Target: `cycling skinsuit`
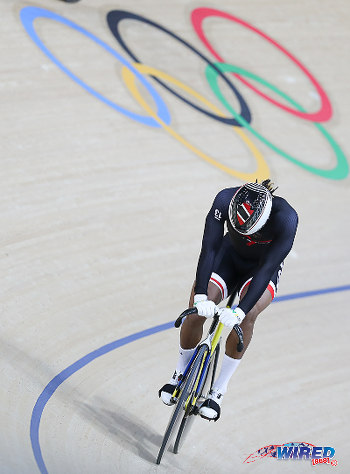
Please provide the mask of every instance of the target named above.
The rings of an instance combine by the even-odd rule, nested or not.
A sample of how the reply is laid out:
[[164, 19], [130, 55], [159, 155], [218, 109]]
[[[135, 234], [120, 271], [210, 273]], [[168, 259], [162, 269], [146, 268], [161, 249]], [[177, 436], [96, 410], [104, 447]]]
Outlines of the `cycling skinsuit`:
[[[274, 298], [284, 259], [292, 248], [298, 224], [298, 215], [285, 199], [278, 196], [273, 196], [272, 207], [270, 218], [261, 230], [251, 235], [242, 235], [233, 229], [228, 218], [228, 209], [233, 196], [239, 188], [235, 187], [224, 189], [218, 193], [206, 218], [202, 247], [199, 259], [196, 276], [195, 293], [200, 294], [207, 294], [209, 280], [220, 288], [223, 299], [240, 288], [240, 293], [247, 284], [249, 289], [239, 303], [239, 307], [246, 313], [250, 311], [264, 292], [267, 287]], [[225, 235], [225, 222], [228, 230]]]

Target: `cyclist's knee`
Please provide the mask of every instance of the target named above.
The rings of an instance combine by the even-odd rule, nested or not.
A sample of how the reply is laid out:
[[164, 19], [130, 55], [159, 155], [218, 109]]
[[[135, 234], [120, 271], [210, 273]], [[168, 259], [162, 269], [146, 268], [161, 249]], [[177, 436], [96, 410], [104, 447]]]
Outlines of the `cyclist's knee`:
[[[207, 291], [208, 299], [215, 302], [215, 304], [219, 304], [222, 300], [223, 299], [221, 291], [216, 285], [211, 282], [209, 282]], [[194, 301], [195, 287], [196, 282], [193, 283], [193, 284], [189, 302], [189, 307], [191, 307], [194, 305]]]
[[246, 315], [244, 319], [245, 323], [253, 326], [259, 314], [263, 311], [268, 307], [272, 300], [271, 293], [267, 290], [265, 290], [265, 291], [261, 297], [258, 301], [253, 307]]
[[208, 287], [208, 299], [215, 302], [216, 305], [218, 305], [222, 300], [223, 299], [221, 291], [216, 285], [211, 282], [209, 282]]
[[246, 315], [244, 319], [245, 324], [248, 325], [254, 325], [255, 322], [260, 312], [257, 307], [253, 307]]

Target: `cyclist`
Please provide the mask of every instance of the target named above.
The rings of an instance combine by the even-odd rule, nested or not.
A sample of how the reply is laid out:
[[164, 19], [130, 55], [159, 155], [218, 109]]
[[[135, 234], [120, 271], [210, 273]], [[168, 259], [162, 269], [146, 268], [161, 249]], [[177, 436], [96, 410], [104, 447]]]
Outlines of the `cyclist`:
[[[176, 385], [202, 336], [204, 322], [218, 311], [220, 321], [226, 326], [232, 329], [235, 324], [240, 324], [244, 334], [244, 351], [237, 353], [237, 336], [234, 330], [229, 333], [220, 372], [207, 398], [201, 406], [199, 412], [202, 417], [211, 420], [219, 420], [222, 400], [227, 390], [228, 382], [240, 363], [241, 359], [251, 340], [255, 321], [257, 317], [272, 301], [275, 295], [284, 260], [292, 248], [298, 224], [298, 214], [284, 198], [274, 195], [275, 190], [271, 181], [267, 179], [260, 183], [247, 183], [240, 187], [226, 188], [218, 193], [206, 218], [201, 251], [199, 258], [196, 275], [190, 298], [189, 307], [196, 306], [198, 313], [188, 316], [181, 327], [178, 365], [170, 381], [160, 389], [159, 395], [164, 403], [168, 405], [172, 404], [172, 394]], [[217, 308], [219, 303], [235, 292], [238, 292], [239, 302], [236, 308]], [[225, 234], [225, 222], [228, 226]]]

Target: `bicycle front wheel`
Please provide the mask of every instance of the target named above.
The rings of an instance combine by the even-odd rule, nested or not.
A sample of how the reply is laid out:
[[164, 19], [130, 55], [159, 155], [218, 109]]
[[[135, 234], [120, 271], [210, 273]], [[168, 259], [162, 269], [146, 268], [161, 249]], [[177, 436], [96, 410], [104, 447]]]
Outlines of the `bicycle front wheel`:
[[183, 411], [186, 402], [194, 386], [196, 380], [196, 376], [200, 367], [204, 355], [207, 349], [204, 345], [199, 351], [196, 358], [192, 364], [192, 366], [189, 371], [186, 380], [183, 382], [184, 386], [180, 396], [170, 419], [163, 438], [162, 444], [157, 457], [156, 463], [160, 464], [164, 452], [170, 441], [173, 430], [175, 425]]
[[204, 398], [212, 386], [214, 380], [219, 356], [220, 344], [218, 344], [215, 349], [214, 354], [212, 355], [207, 368], [204, 377], [204, 382], [196, 404], [196, 412], [189, 414], [185, 412], [175, 440], [173, 452], [177, 455], [186, 438], [192, 426], [194, 419], [194, 415], [198, 415], [198, 410], [200, 405], [204, 400], [203, 398], [201, 402], [202, 393]]

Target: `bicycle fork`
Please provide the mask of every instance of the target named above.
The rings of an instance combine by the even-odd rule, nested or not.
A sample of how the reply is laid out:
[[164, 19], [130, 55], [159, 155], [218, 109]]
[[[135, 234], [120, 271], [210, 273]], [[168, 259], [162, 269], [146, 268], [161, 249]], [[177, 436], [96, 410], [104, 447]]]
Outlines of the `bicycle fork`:
[[190, 405], [194, 407], [201, 389], [204, 382], [204, 376], [211, 357], [216, 347], [219, 342], [224, 325], [218, 320], [218, 316], [215, 316], [206, 339], [198, 345], [190, 361], [187, 366], [181, 379], [176, 386], [172, 395], [172, 399], [174, 403], [180, 394], [182, 385], [191, 367], [193, 362], [197, 356], [200, 348], [206, 345], [207, 349], [196, 377], [194, 388], [195, 387], [185, 405], [186, 410], [193, 393], [195, 394]]
[[196, 412], [196, 404], [199, 397], [201, 393], [206, 379], [208, 366], [210, 361], [213, 356], [215, 350], [220, 340], [222, 331], [224, 326], [220, 323], [218, 323], [217, 330], [214, 332], [216, 325], [213, 324], [212, 330], [210, 331], [208, 336], [200, 345], [200, 347], [206, 346], [207, 348], [196, 376], [196, 380], [192, 391], [187, 400], [185, 404], [185, 410], [187, 411]]

